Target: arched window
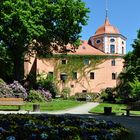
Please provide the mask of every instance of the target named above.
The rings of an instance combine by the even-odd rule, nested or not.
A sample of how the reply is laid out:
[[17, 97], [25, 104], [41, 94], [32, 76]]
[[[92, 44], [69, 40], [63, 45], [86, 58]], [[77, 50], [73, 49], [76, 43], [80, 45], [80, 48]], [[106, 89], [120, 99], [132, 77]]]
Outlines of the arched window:
[[110, 45], [110, 53], [114, 54], [115, 52], [115, 45]]

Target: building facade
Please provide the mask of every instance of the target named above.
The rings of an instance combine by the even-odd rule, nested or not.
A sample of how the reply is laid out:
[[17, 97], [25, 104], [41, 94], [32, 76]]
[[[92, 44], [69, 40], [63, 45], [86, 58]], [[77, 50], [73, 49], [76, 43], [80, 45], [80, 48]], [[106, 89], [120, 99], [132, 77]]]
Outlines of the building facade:
[[25, 62], [25, 76], [26, 76], [32, 72], [30, 71], [34, 68], [37, 74], [45, 73], [47, 75], [51, 75], [55, 77], [55, 82], [58, 87], [60, 91], [67, 87], [71, 89], [71, 95], [74, 95], [75, 93], [88, 92], [95, 92], [99, 93], [100, 92], [104, 89], [108, 87], [115, 87], [117, 83], [119, 73], [122, 71], [123, 67], [123, 61], [122, 57], [126, 52], [126, 37], [122, 35], [116, 27], [110, 24], [110, 23], [107, 16], [106, 16], [104, 24], [100, 27], [97, 30], [94, 35], [89, 38], [89, 40], [85, 41], [81, 41], [81, 44], [75, 52], [70, 52], [66, 54], [68, 55], [55, 54], [53, 58], [31, 58], [31, 59], [30, 63]]

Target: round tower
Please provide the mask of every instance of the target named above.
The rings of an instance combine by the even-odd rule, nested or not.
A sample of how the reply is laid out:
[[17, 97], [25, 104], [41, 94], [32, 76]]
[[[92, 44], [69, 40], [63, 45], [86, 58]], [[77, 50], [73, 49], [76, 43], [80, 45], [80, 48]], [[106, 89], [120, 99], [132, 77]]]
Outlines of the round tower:
[[88, 43], [97, 49], [105, 53], [110, 54], [120, 54], [122, 55], [126, 53], [126, 37], [122, 35], [118, 29], [114, 26], [110, 24], [107, 13], [107, 9], [106, 11], [106, 16], [104, 24], [98, 28], [93, 36], [89, 39]]

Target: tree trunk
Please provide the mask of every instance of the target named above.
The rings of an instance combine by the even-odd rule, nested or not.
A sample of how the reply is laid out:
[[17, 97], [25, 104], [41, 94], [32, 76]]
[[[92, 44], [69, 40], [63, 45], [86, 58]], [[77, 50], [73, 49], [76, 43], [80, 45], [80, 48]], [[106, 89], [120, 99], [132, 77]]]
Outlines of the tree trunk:
[[21, 57], [16, 57], [15, 55], [14, 60], [14, 69], [13, 67], [14, 75], [14, 80], [21, 82], [23, 80], [24, 76], [24, 62]]

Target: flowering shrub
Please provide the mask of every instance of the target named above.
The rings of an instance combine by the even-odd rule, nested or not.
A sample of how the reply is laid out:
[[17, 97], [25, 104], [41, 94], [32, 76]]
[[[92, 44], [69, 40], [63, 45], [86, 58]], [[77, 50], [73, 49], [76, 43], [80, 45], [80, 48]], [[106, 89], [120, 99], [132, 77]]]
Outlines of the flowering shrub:
[[9, 87], [1, 78], [0, 80], [0, 97], [13, 97], [14, 94], [11, 88], [9, 88]]
[[15, 97], [19, 97], [25, 99], [27, 98], [27, 94], [26, 90], [18, 81], [14, 81], [11, 85], [10, 83], [9, 86], [13, 91]]
[[35, 90], [31, 90], [30, 89], [29, 94], [27, 98], [27, 101], [32, 102], [43, 102], [44, 100], [41, 94], [39, 94], [41, 93]]
[[21, 115], [19, 114], [15, 115], [9, 114], [11, 115], [0, 115], [0, 139], [4, 140], [10, 137], [12, 137], [16, 139], [17, 140], [128, 140], [128, 136], [130, 135], [130, 132], [125, 128], [119, 124], [109, 121], [97, 120], [93, 118], [77, 117], [67, 116], [61, 115], [63, 116], [57, 116], [49, 115], [49, 116], [42, 114], [44, 115]]
[[45, 101], [51, 101], [52, 99], [52, 95], [48, 90], [46, 91], [43, 89], [39, 89], [41, 90], [37, 90], [41, 95]]

